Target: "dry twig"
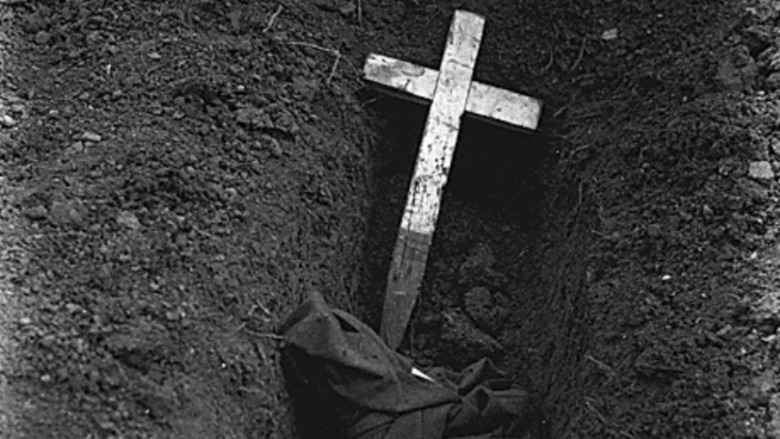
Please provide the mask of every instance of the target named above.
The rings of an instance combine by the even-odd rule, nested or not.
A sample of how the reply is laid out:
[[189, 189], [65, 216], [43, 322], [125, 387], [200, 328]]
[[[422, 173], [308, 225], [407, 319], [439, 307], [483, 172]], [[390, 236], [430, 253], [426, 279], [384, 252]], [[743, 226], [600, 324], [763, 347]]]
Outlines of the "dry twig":
[[274, 25], [275, 21], [282, 11], [284, 6], [280, 5], [279, 6], [276, 11], [272, 14], [269, 20], [269, 21], [265, 27], [262, 32], [265, 33], [269, 31], [272, 27]]
[[249, 393], [263, 393], [267, 391], [268, 390], [254, 387], [249, 387], [241, 386], [243, 387], [238, 387], [238, 390], [242, 392]]
[[554, 47], [550, 42], [549, 45], [549, 53], [550, 53], [548, 62], [542, 70], [542, 73], [546, 73], [552, 66], [554, 61]]
[[579, 65], [583, 58], [586, 44], [588, 38], [589, 37], [585, 36], [582, 41], [578, 56], [571, 68], [568, 70], [573, 71], [579, 66]]
[[251, 330], [247, 328], [242, 328], [243, 330], [247, 332], [253, 336], [263, 338], [267, 338], [279, 341], [283, 341], [285, 338], [276, 334], [268, 333], [261, 333], [254, 331]]
[[608, 425], [608, 423], [605, 417], [593, 406], [593, 402], [595, 402], [596, 401], [592, 398], [586, 397], [585, 399], [584, 397], [586, 407], [594, 414], [603, 425]]
[[335, 74], [336, 70], [336, 69], [341, 58], [341, 54], [337, 50], [336, 54], [336, 58], [326, 81], [326, 84], [330, 85], [331, 80]]
[[611, 376], [615, 375], [615, 372], [613, 368], [609, 366], [605, 363], [597, 359], [590, 355], [585, 355], [585, 359], [594, 363], [608, 375]]
[[264, 304], [259, 301], [255, 301], [255, 305], [253, 308], [253, 309], [256, 307], [261, 309], [265, 315], [270, 316], [272, 315], [270, 311]]
[[330, 85], [332, 79], [335, 74], [337, 68], [342, 56], [340, 52], [335, 49], [327, 48], [310, 43], [304, 42], [289, 42], [290, 45], [306, 47], [326, 52], [331, 54], [336, 57], [332, 67], [328, 76], [326, 80], [326, 84]]

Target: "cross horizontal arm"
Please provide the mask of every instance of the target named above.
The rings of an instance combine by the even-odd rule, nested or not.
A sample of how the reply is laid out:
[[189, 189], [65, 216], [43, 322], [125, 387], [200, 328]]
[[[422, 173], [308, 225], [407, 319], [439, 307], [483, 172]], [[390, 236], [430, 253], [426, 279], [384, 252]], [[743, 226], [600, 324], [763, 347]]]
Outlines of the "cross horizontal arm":
[[[510, 128], [522, 128], [534, 130], [538, 127], [542, 108], [542, 102], [534, 98], [478, 82], [472, 81], [466, 106], [466, 112], [492, 123], [497, 123]], [[364, 69], [364, 78], [391, 90], [402, 92], [401, 96], [432, 101], [439, 72], [435, 70], [400, 60], [376, 54], [369, 54]]]

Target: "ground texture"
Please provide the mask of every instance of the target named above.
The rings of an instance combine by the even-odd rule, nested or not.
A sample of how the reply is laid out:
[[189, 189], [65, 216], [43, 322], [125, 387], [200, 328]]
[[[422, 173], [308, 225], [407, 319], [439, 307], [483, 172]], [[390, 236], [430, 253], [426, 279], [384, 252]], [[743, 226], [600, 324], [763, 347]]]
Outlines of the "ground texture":
[[293, 414], [279, 362], [278, 324], [313, 288], [374, 326], [378, 323], [386, 270], [427, 109], [380, 95], [361, 82], [360, 69], [367, 53], [376, 52], [433, 67], [437, 65], [453, 10], [468, 9], [488, 18], [476, 75], [479, 80], [542, 98], [547, 108], [540, 133], [515, 133], [469, 121], [464, 124], [419, 306], [401, 350], [422, 364], [458, 368], [487, 355], [512, 374], [519, 385], [537, 393], [545, 420], [533, 437], [574, 438], [780, 438], [780, 189], [780, 3], [768, 0], [626, 0], [502, 0], [128, 1], [0, 1], [0, 438], [293, 438], [318, 421]]

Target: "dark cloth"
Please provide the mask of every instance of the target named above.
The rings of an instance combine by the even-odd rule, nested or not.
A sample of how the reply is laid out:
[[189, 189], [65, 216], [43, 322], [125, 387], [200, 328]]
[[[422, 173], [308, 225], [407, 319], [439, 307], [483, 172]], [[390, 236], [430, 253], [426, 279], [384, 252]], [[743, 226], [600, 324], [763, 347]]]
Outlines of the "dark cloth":
[[[319, 419], [336, 426], [342, 437], [352, 439], [407, 439], [523, 437], [535, 412], [532, 408], [532, 399], [528, 392], [510, 387], [512, 383], [485, 358], [458, 374], [438, 367], [425, 372], [432, 380], [412, 374], [413, 366], [410, 360], [388, 348], [372, 329], [348, 313], [330, 308], [319, 294], [313, 294], [310, 299], [290, 315], [279, 330], [285, 341], [283, 357], [288, 384], [299, 389], [292, 397], [307, 399], [310, 406], [315, 404]], [[310, 415], [304, 422], [315, 422]]]

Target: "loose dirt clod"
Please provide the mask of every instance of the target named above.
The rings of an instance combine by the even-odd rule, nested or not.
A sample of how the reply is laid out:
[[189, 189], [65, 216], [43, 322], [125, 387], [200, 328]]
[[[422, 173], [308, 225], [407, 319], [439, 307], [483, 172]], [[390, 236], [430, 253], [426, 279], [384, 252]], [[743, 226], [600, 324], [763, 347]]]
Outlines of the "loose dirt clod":
[[760, 180], [772, 180], [775, 176], [774, 172], [770, 163], [766, 161], [758, 161], [749, 163], [748, 175], [752, 178]]
[[452, 311], [444, 313], [441, 341], [441, 345], [438, 350], [439, 360], [455, 368], [462, 368], [483, 358], [496, 358], [504, 353], [504, 349], [494, 338], [477, 328], [466, 315], [458, 311]]
[[135, 230], [140, 229], [141, 225], [140, 221], [134, 213], [126, 211], [121, 211], [116, 219], [117, 223], [130, 229]]
[[28, 209], [24, 211], [25, 216], [30, 219], [34, 221], [39, 221], [48, 218], [48, 209], [43, 206], [36, 206]]
[[17, 125], [17, 121], [12, 117], [9, 115], [3, 115], [0, 119], [0, 123], [2, 123], [3, 127], [7, 128], [11, 128]]
[[80, 141], [81, 140], [88, 142], [96, 143], [101, 141], [102, 140], [102, 136], [94, 132], [89, 131], [83, 132], [80, 137]]
[[107, 337], [104, 343], [109, 352], [117, 358], [131, 366], [143, 370], [149, 370], [154, 362], [161, 361], [175, 353], [173, 341], [168, 331], [163, 325], [147, 319], [140, 319], [116, 328], [114, 332]]
[[503, 328], [509, 313], [506, 307], [506, 301], [494, 296], [488, 288], [482, 287], [475, 287], [467, 292], [464, 297], [465, 309], [468, 314], [480, 329], [491, 335], [495, 336], [499, 334]]
[[49, 216], [53, 223], [62, 226], [80, 226], [84, 224], [86, 210], [82, 202], [78, 200], [55, 200], [51, 205], [49, 209]]

